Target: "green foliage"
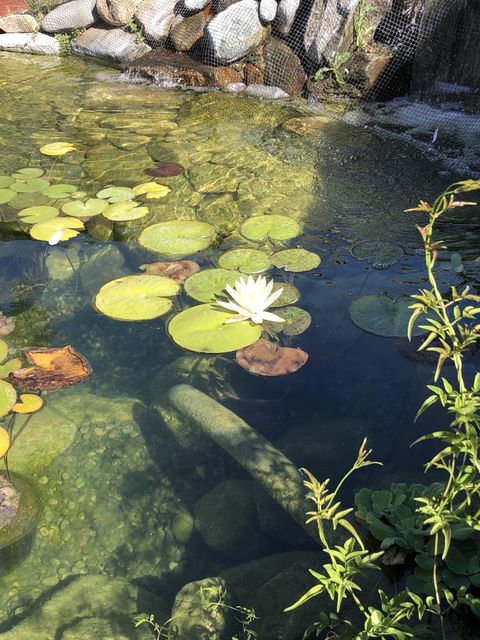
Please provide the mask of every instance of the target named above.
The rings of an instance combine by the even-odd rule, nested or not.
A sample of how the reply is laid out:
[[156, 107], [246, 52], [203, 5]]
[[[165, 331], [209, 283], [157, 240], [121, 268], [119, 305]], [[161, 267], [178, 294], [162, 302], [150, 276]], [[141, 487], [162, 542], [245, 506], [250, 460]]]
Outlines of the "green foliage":
[[137, 44], [145, 42], [145, 37], [141, 26], [136, 20], [132, 18], [125, 26], [125, 30], [135, 35], [135, 39]]
[[332, 74], [337, 84], [341, 89], [346, 83], [344, 66], [350, 59], [352, 54], [348, 52], [344, 52], [342, 53], [336, 53], [332, 64], [330, 67], [326, 66], [319, 68], [315, 74], [314, 78], [317, 82], [323, 79], [326, 74]]
[[56, 38], [60, 45], [60, 54], [65, 56], [71, 54], [71, 41], [85, 31], [85, 29], [79, 28], [77, 29], [73, 29], [69, 31], [63, 33], [59, 33], [55, 35], [55, 39]]
[[366, 0], [361, 0], [354, 18], [354, 23], [355, 41], [358, 48], [363, 49], [368, 49], [373, 33], [373, 28], [371, 22], [371, 15], [375, 7]]
[[29, 11], [38, 21], [41, 21], [44, 16], [55, 7], [55, 0], [27, 0]]

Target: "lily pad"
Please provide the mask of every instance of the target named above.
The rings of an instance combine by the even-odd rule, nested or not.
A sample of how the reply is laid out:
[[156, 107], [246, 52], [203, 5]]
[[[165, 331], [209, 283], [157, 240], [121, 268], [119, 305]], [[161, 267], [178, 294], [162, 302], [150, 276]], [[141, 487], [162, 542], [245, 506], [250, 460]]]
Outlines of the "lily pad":
[[15, 403], [13, 407], [12, 406], [12, 411], [19, 414], [29, 414], [34, 413], [41, 409], [44, 403], [43, 397], [33, 394], [20, 394], [18, 398], [19, 402]]
[[319, 256], [314, 253], [301, 248], [295, 248], [291, 249], [287, 249], [276, 252], [271, 257], [272, 264], [278, 268], [282, 268], [286, 271], [291, 272], [302, 272], [314, 269], [320, 264], [321, 260]]
[[225, 323], [233, 314], [220, 310], [212, 304], [201, 304], [182, 311], [171, 320], [168, 326], [168, 330], [172, 338], [179, 346], [192, 351], [206, 353], [221, 353], [236, 351], [257, 341], [261, 334], [261, 327], [246, 321], [231, 323]]
[[282, 294], [280, 296], [271, 306], [274, 308], [282, 307], [293, 304], [300, 299], [300, 292], [296, 287], [289, 283], [274, 283], [272, 290], [272, 294], [280, 288], [283, 288]]
[[177, 282], [169, 277], [141, 274], [127, 276], [110, 281], [103, 286], [95, 297], [95, 305], [98, 311], [116, 320], [133, 321], [149, 320], [165, 314], [172, 308], [173, 302], [169, 297], [177, 294], [180, 288]]
[[56, 142], [54, 143], [50, 143], [41, 147], [39, 150], [43, 155], [52, 156], [61, 156], [76, 150], [76, 148], [73, 144], [66, 142]]
[[308, 354], [301, 349], [288, 347], [281, 347], [265, 339], [260, 339], [256, 342], [236, 352], [236, 359], [239, 365], [251, 373], [271, 377], [284, 375], [298, 371], [308, 361]]
[[5, 204], [9, 202], [16, 196], [16, 192], [13, 190], [6, 188], [0, 188], [0, 204]]
[[76, 199], [82, 199], [86, 197], [87, 197], [88, 193], [84, 191], [78, 190], [80, 191], [75, 191], [70, 194], [70, 197]]
[[240, 226], [240, 233], [249, 240], [256, 241], [260, 241], [268, 239], [282, 241], [290, 239], [296, 236], [300, 233], [300, 227], [297, 221], [284, 215], [260, 215], [248, 219]]
[[4, 361], [8, 353], [8, 348], [9, 350], [8, 344], [4, 340], [0, 340], [0, 362]]
[[17, 181], [10, 185], [10, 189], [18, 193], [35, 193], [40, 192], [46, 189], [50, 185], [49, 181], [42, 178], [27, 178], [23, 181]]
[[169, 221], [155, 224], [143, 230], [138, 239], [139, 243], [147, 249], [169, 255], [185, 255], [195, 253], [208, 247], [216, 233], [215, 228], [211, 225], [202, 221], [179, 220], [177, 221]]
[[73, 193], [77, 191], [77, 187], [73, 185], [64, 183], [60, 183], [55, 185], [51, 185], [42, 191], [42, 195], [46, 196], [53, 199], [63, 199], [69, 197]]
[[31, 206], [40, 206], [46, 204], [50, 202], [49, 198], [38, 193], [16, 193], [15, 197], [8, 203], [11, 208], [18, 209], [22, 209], [27, 208]]
[[185, 281], [184, 287], [187, 294], [194, 299], [201, 302], [214, 302], [220, 296], [225, 294], [225, 287], [228, 285], [234, 286], [239, 277], [239, 273], [232, 270], [217, 268], [207, 269], [193, 275]]
[[263, 251], [257, 249], [247, 248], [233, 249], [222, 254], [218, 260], [218, 266], [227, 269], [235, 269], [245, 274], [257, 274], [268, 270], [271, 265], [271, 261], [269, 255]]
[[17, 394], [13, 386], [8, 382], [4, 380], [0, 380], [0, 417], [7, 415], [12, 408], [15, 403], [17, 398]]
[[276, 333], [282, 332], [286, 335], [291, 336], [300, 335], [309, 328], [312, 320], [311, 315], [303, 309], [293, 306], [287, 306], [287, 307], [276, 310], [276, 315], [280, 316], [285, 321], [282, 323], [277, 323], [273, 322], [269, 323], [269, 328]]
[[21, 360], [17, 358], [14, 358], [1, 365], [0, 366], [0, 379], [6, 379], [12, 373], [17, 370], [21, 368], [22, 364]]
[[103, 216], [109, 220], [118, 222], [135, 220], [142, 218], [149, 213], [148, 207], [144, 206], [138, 206], [138, 203], [130, 201], [126, 201], [124, 202], [119, 202], [109, 205], [103, 212]]
[[18, 212], [18, 216], [22, 222], [29, 224], [34, 224], [50, 220], [55, 218], [59, 215], [59, 211], [57, 208], [50, 206], [34, 206], [23, 209]]
[[164, 185], [153, 182], [147, 182], [133, 187], [133, 191], [138, 195], [146, 195], [146, 199], [158, 199], [162, 198], [166, 196], [171, 192], [172, 188], [168, 185]]
[[97, 198], [104, 199], [111, 203], [121, 202], [134, 199], [137, 195], [134, 190], [127, 187], [109, 187], [104, 189], [103, 189], [96, 194]]
[[87, 380], [92, 375], [92, 369], [87, 360], [69, 345], [63, 347], [49, 348], [32, 348], [25, 350], [26, 357], [34, 366], [16, 370], [9, 378], [16, 386], [22, 389], [40, 391], [48, 391], [61, 389]]
[[183, 173], [185, 169], [182, 165], [178, 163], [168, 162], [161, 162], [150, 168], [145, 170], [144, 173], [152, 177], [172, 177], [177, 176]]
[[2, 427], [0, 427], [0, 459], [3, 458], [8, 451], [10, 447], [10, 438], [8, 432]]
[[6, 188], [7, 187], [11, 184], [12, 184], [14, 180], [13, 177], [0, 175], [0, 189]]
[[[385, 294], [379, 294], [377, 295], [366, 295], [356, 298], [351, 304], [349, 310], [350, 317], [357, 326], [365, 331], [376, 335], [388, 337], [403, 337], [407, 335], [407, 330], [408, 324], [412, 311], [409, 307], [412, 303], [411, 297], [404, 295], [400, 295], [395, 298], [392, 298]], [[418, 328], [418, 320], [413, 329], [412, 335], [420, 335], [426, 331]]]
[[191, 276], [200, 271], [200, 267], [196, 262], [188, 260], [181, 260], [183, 261], [161, 262], [156, 262], [140, 265], [139, 268], [149, 275], [161, 275], [171, 278], [181, 285]]
[[13, 179], [37, 178], [39, 178], [44, 174], [44, 170], [40, 168], [36, 167], [29, 167], [25, 168], [21, 168], [11, 175]]
[[90, 198], [84, 202], [78, 200], [65, 203], [62, 207], [62, 211], [67, 215], [81, 218], [84, 217], [92, 217], [101, 214], [110, 205], [104, 200], [94, 198]]
[[366, 240], [356, 244], [350, 249], [351, 255], [359, 260], [367, 260], [375, 269], [386, 269], [395, 264], [398, 260], [404, 256], [404, 251], [402, 247], [393, 243], [383, 241], [371, 240]]
[[84, 229], [84, 225], [82, 221], [75, 218], [66, 218], [58, 217], [51, 220], [34, 224], [30, 231], [31, 237], [37, 240], [47, 241], [50, 242], [53, 236], [58, 235], [58, 241], [64, 241], [75, 237], [79, 234], [80, 230]]

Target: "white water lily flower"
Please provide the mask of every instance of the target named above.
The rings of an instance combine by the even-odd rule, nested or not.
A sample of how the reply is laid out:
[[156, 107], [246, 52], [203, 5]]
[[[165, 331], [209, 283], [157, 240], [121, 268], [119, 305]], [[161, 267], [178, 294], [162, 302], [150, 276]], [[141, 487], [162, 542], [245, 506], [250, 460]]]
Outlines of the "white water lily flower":
[[265, 310], [283, 293], [283, 287], [272, 293], [273, 281], [267, 282], [266, 278], [258, 276], [256, 280], [250, 275], [246, 281], [242, 278], [236, 281], [234, 287], [227, 285], [226, 290], [231, 297], [233, 301], [217, 301], [217, 304], [225, 308], [238, 314], [234, 317], [227, 319], [226, 323], [238, 322], [250, 319], [256, 324], [262, 324], [264, 320], [275, 322], [284, 322], [284, 319]]
[[57, 229], [52, 235], [49, 239], [48, 241], [49, 245], [53, 246], [58, 244], [60, 241], [62, 237], [63, 230], [61, 229]]

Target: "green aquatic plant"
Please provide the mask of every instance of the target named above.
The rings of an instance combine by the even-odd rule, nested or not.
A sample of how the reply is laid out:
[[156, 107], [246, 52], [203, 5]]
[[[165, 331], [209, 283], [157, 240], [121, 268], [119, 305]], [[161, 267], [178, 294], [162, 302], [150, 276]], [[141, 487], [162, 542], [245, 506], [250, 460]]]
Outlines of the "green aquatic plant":
[[314, 77], [315, 81], [321, 81], [326, 74], [332, 74], [337, 84], [341, 88], [346, 84], [345, 75], [345, 70], [344, 66], [350, 59], [352, 54], [348, 52], [343, 52], [341, 53], [336, 53], [331, 66], [324, 66], [317, 70]]
[[365, 240], [353, 245], [350, 250], [352, 256], [359, 260], [366, 260], [375, 268], [381, 270], [389, 268], [404, 256], [404, 252], [403, 248], [396, 244], [389, 242], [374, 240]]
[[[365, 295], [354, 299], [349, 308], [349, 315], [354, 324], [368, 333], [388, 337], [405, 337], [409, 329], [409, 323], [411, 315], [411, 297], [404, 295], [400, 295], [394, 298], [382, 293]], [[420, 335], [425, 333], [425, 329], [418, 325], [410, 328], [411, 335]]]
[[59, 42], [60, 48], [60, 55], [65, 56], [70, 55], [71, 51], [71, 41], [80, 35], [86, 30], [82, 28], [77, 28], [61, 33], [55, 34], [55, 39]]
[[355, 12], [353, 24], [355, 36], [355, 41], [358, 48], [368, 50], [369, 46], [374, 30], [374, 26], [372, 26], [371, 15], [375, 9], [374, 5], [366, 0], [361, 0], [356, 12]]

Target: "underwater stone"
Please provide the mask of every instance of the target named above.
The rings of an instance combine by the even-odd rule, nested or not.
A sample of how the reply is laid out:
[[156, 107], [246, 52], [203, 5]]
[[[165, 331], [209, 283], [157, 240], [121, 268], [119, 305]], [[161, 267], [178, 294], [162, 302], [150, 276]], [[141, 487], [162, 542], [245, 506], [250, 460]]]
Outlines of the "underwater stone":
[[296, 522], [306, 529], [307, 533], [316, 539], [314, 534], [305, 526], [305, 514], [308, 510], [302, 478], [296, 466], [268, 441], [235, 414], [202, 392], [186, 384], [180, 384], [171, 388], [167, 396], [174, 407], [200, 427], [233, 457], [254, 479], [258, 481], [268, 494], [282, 506]]
[[115, 244], [108, 244], [94, 253], [80, 269], [79, 276], [82, 287], [88, 294], [93, 295], [97, 294], [101, 286], [113, 279], [126, 275], [128, 270], [125, 259], [122, 253]]
[[56, 55], [60, 55], [60, 44], [55, 38], [41, 33], [5, 33], [0, 35], [0, 50], [35, 54]]
[[197, 191], [201, 193], [216, 193], [235, 192], [240, 182], [240, 172], [235, 167], [228, 168], [219, 164], [205, 163], [206, 164], [192, 166], [188, 170], [188, 177]]
[[41, 26], [43, 30], [50, 33], [55, 32], [64, 32], [80, 28], [86, 28], [94, 24], [97, 18], [95, 8], [96, 0], [71, 0], [73, 1], [63, 3], [56, 7], [45, 16], [41, 22]]
[[0, 19], [0, 31], [8, 33], [30, 33], [38, 30], [38, 25], [37, 21], [33, 16], [26, 14], [12, 14]]
[[199, 206], [198, 218], [215, 226], [222, 234], [227, 235], [237, 230], [242, 220], [238, 207], [236, 202], [230, 194], [225, 194], [210, 200], [205, 199]]

